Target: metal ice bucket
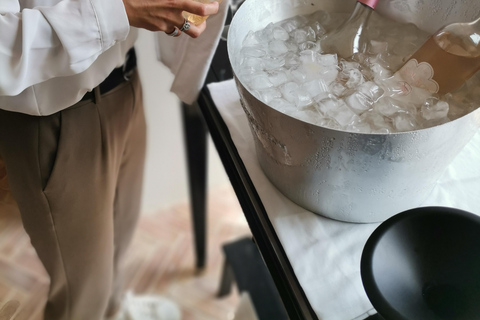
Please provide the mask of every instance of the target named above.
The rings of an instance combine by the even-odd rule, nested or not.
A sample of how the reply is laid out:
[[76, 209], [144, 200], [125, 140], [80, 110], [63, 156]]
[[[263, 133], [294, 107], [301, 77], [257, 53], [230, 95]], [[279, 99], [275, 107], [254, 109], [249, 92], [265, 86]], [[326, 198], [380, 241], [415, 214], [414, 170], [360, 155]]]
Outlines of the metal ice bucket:
[[[258, 100], [247, 90], [240, 80], [235, 80], [254, 138], [258, 160], [266, 176], [285, 196], [306, 209], [329, 218], [350, 222], [380, 222], [395, 214], [420, 205], [425, 200], [448, 165], [473, 136], [480, 126], [480, 109], [454, 121], [436, 127], [412, 132], [389, 134], [372, 134], [350, 133], [317, 126], [296, 119], [279, 112]], [[241, 48], [243, 39], [249, 31], [263, 29], [269, 22], [276, 22], [300, 14], [308, 14], [320, 9], [333, 12], [352, 12], [356, 0], [246, 0], [235, 15], [228, 33], [228, 50], [234, 73], [238, 73], [238, 63], [234, 60], [235, 55]], [[432, 33], [445, 24], [458, 21], [470, 21], [480, 14], [480, 0], [423, 0], [380, 0], [376, 11], [395, 20], [414, 23], [423, 30]]]

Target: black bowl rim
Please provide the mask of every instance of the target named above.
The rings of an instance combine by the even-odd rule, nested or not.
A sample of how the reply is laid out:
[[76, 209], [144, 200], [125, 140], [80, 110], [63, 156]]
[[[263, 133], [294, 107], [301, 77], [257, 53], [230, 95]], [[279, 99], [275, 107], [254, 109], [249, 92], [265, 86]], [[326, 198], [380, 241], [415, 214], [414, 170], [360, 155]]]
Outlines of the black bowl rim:
[[438, 214], [458, 217], [479, 225], [480, 227], [480, 216], [474, 214], [470, 212], [455, 208], [438, 206], [429, 206], [410, 209], [397, 214], [382, 222], [372, 233], [369, 237], [363, 249], [361, 257], [360, 269], [362, 281], [367, 296], [375, 309], [379, 314], [387, 319], [398, 320], [408, 320], [398, 313], [386, 299], [382, 295], [374, 279], [372, 268], [372, 260], [375, 249], [384, 234], [400, 221], [409, 219], [420, 216], [437, 215]]

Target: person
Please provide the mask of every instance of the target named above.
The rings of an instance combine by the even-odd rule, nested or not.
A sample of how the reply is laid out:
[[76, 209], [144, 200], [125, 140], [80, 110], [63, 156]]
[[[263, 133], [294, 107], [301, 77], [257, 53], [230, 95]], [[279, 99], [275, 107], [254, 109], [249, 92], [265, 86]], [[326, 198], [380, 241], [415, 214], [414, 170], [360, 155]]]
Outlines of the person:
[[124, 297], [120, 264], [132, 237], [139, 214], [146, 132], [141, 86], [133, 47], [139, 28], [163, 32], [175, 38], [185, 33], [195, 39], [206, 29], [206, 22], [196, 26], [183, 19], [182, 10], [203, 16], [214, 15], [218, 10], [218, 2], [205, 4], [190, 0], [2, 0], [0, 6], [0, 157], [5, 165], [9, 188], [20, 209], [23, 225], [50, 278], [50, 285], [43, 317], [48, 320], [140, 319], [178, 319], [178, 310], [166, 301], [154, 298], [139, 300], [132, 296]]

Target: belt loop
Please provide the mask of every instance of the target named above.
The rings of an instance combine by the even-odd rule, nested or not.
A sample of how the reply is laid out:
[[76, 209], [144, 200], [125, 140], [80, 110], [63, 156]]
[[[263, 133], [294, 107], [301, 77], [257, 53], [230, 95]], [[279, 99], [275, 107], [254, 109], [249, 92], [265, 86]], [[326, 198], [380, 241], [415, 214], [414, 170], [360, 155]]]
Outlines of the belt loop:
[[94, 93], [94, 102], [95, 104], [99, 104], [101, 101], [101, 97], [100, 86], [97, 86], [93, 89]]

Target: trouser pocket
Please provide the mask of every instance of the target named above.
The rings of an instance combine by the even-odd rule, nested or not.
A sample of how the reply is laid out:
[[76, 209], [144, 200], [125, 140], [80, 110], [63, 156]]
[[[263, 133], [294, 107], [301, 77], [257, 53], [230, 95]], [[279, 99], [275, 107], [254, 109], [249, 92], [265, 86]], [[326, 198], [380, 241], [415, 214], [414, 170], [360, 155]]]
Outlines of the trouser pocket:
[[38, 158], [42, 191], [44, 190], [51, 176], [55, 166], [59, 149], [59, 144], [61, 132], [62, 112], [59, 112], [49, 116], [38, 117]]

